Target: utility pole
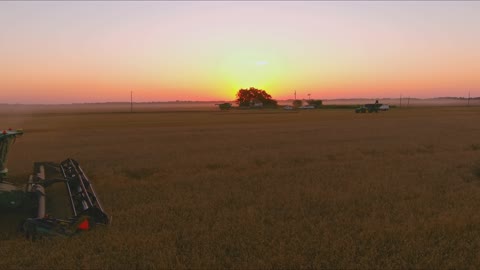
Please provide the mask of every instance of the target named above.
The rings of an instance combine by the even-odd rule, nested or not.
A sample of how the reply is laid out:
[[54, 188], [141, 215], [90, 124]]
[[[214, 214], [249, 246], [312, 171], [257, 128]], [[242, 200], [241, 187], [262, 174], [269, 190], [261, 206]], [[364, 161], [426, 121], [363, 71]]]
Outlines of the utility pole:
[[467, 106], [469, 106], [470, 100], [470, 90], [468, 94]]
[[133, 113], [133, 91], [131, 91], [131, 113]]

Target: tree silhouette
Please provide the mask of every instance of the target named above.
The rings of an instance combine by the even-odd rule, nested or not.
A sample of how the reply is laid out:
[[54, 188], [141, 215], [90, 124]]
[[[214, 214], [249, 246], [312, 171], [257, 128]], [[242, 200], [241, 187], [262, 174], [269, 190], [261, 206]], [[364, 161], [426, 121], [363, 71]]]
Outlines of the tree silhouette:
[[303, 101], [301, 100], [294, 100], [292, 103], [293, 107], [297, 108], [302, 106], [303, 105]]
[[241, 89], [237, 92], [236, 97], [237, 97], [236, 102], [240, 106], [251, 106], [251, 104], [257, 101], [262, 102], [264, 106], [275, 106], [277, 105], [277, 101], [273, 99], [272, 98], [266, 91], [252, 87], [248, 88], [250, 89]]
[[316, 107], [314, 108], [318, 108], [322, 106], [322, 100], [315, 100], [309, 99], [311, 100], [307, 100], [307, 103], [310, 105]]

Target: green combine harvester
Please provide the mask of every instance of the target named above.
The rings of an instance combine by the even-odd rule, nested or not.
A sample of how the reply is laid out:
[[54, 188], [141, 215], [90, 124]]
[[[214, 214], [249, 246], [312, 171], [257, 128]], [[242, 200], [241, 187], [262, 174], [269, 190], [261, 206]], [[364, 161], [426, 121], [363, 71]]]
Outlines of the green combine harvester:
[[355, 109], [355, 113], [370, 113], [374, 112], [377, 113], [381, 110], [382, 110], [381, 108], [383, 104], [379, 104], [377, 99], [377, 101], [375, 103], [371, 104], [366, 104], [359, 107]]
[[[12, 130], [0, 132], [0, 216], [10, 211], [22, 212], [28, 217], [21, 222], [20, 230], [24, 232], [27, 239], [34, 240], [42, 236], [70, 236], [82, 231], [86, 231], [97, 225], [105, 225], [109, 224], [109, 218], [102, 207], [91, 183], [77, 162], [72, 159], [67, 159], [60, 163], [46, 162], [35, 162], [33, 172], [25, 186], [18, 186], [8, 181], [7, 156], [17, 138], [23, 135], [23, 130]], [[48, 205], [47, 193], [51, 191], [57, 197], [59, 189], [65, 199], [59, 204]], [[54, 217], [50, 212], [54, 209], [62, 209], [66, 216], [61, 218]], [[0, 218], [0, 222], [8, 222], [5, 220]]]

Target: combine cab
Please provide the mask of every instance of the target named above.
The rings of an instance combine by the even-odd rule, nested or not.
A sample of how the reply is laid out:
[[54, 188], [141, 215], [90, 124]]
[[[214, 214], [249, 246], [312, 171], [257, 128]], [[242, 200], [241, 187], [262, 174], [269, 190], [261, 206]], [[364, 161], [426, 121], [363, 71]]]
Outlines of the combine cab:
[[[91, 183], [78, 163], [72, 159], [67, 159], [60, 163], [44, 162], [35, 162], [32, 174], [24, 187], [19, 187], [7, 181], [8, 171], [6, 164], [8, 152], [18, 136], [23, 134], [22, 130], [0, 132], [0, 209], [13, 209], [27, 212], [29, 217], [23, 221], [22, 228], [27, 238], [33, 240], [40, 236], [56, 235], [69, 236], [81, 231], [88, 230], [97, 225], [105, 225], [109, 223], [109, 218], [103, 209]], [[55, 204], [48, 205], [51, 200], [46, 199], [51, 191], [53, 197], [62, 197], [63, 200], [55, 198]], [[51, 212], [63, 212], [61, 219], [52, 215]]]

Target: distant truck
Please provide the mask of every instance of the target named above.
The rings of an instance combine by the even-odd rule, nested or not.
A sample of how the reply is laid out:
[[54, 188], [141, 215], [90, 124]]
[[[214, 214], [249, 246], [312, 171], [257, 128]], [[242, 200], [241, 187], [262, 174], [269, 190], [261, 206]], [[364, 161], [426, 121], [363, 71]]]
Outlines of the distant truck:
[[303, 105], [305, 106], [300, 106], [299, 109], [313, 109], [317, 108], [313, 105]]
[[382, 104], [379, 108], [379, 110], [384, 111], [388, 111], [390, 108], [390, 106], [386, 104]]

